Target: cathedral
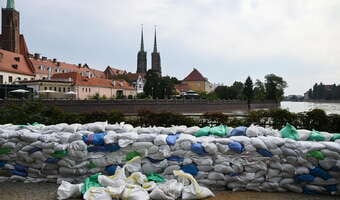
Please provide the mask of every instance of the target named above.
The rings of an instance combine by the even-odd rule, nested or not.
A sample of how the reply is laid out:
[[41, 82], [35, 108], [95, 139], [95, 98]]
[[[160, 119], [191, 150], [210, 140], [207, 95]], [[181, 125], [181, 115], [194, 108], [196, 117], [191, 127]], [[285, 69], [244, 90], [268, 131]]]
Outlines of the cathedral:
[[[142, 26], [141, 35], [141, 46], [139, 51], [137, 55], [137, 74], [146, 74], [147, 72], [147, 53], [144, 48], [144, 41], [143, 28]], [[157, 34], [156, 29], [155, 27], [154, 40], [154, 46], [153, 51], [151, 55], [151, 69], [161, 76], [162, 76], [161, 63], [160, 53], [158, 52], [157, 43]]]

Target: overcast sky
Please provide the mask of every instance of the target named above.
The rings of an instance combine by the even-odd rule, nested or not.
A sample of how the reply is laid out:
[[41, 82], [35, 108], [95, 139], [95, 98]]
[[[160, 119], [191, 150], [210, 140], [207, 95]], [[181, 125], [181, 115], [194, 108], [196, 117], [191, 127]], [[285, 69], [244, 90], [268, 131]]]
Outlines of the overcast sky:
[[102, 69], [109, 65], [136, 72], [136, 56], [140, 43], [140, 24], [144, 24], [145, 32], [145, 45], [148, 52], [148, 64], [150, 68], [153, 42], [153, 26], [158, 25], [158, 38], [159, 50], [161, 54], [163, 74], [174, 76], [182, 80], [194, 67], [200, 70], [212, 83], [232, 84], [236, 80], [245, 80], [249, 74], [253, 79], [262, 79], [266, 74], [273, 73], [283, 77], [289, 84], [286, 94], [302, 94], [316, 82], [331, 83], [340, 83], [340, 0], [28, 0], [16, 0], [16, 8], [21, 12], [21, 31], [25, 36], [31, 53], [38, 52], [45, 56], [73, 63], [88, 63], [91, 67]]

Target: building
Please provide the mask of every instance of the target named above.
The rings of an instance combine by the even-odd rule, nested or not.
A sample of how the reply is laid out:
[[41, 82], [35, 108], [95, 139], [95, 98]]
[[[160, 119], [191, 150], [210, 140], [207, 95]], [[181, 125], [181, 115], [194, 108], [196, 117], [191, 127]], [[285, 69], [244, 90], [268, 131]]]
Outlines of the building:
[[108, 66], [105, 70], [104, 72], [106, 80], [107, 79], [113, 79], [118, 76], [120, 75], [124, 75], [128, 73], [124, 70], [122, 70]]
[[144, 43], [143, 32], [143, 28], [142, 26], [141, 35], [141, 44], [140, 49], [137, 55], [137, 69], [136, 73], [140, 73], [145, 74], [147, 73], [147, 53], [144, 49]]
[[160, 53], [158, 52], [157, 45], [157, 33], [155, 28], [154, 43], [154, 48], [152, 54], [152, 68], [150, 68], [154, 71], [160, 75], [158, 76], [162, 76], [161, 62]]
[[185, 87], [188, 88], [190, 90], [197, 92], [205, 92], [209, 93], [209, 92], [213, 91], [213, 85], [209, 82], [207, 78], [205, 78], [195, 67], [192, 72], [185, 78], [183, 79], [182, 84], [188, 85]]
[[124, 80], [112, 80], [101, 78], [89, 77], [85, 77], [76, 72], [71, 72], [67, 73], [54, 74], [51, 79], [68, 79], [73, 82], [74, 90], [76, 94], [76, 98], [81, 100], [94, 98], [94, 96], [98, 96], [108, 98], [113, 98], [132, 97], [136, 96], [136, 91], [134, 87], [130, 86], [130, 84]]

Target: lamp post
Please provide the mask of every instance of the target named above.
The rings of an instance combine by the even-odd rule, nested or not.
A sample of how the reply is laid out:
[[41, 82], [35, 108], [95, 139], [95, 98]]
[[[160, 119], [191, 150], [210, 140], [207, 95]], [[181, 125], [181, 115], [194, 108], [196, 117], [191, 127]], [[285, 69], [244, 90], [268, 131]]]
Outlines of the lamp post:
[[154, 99], [154, 87], [152, 87], [152, 99]]

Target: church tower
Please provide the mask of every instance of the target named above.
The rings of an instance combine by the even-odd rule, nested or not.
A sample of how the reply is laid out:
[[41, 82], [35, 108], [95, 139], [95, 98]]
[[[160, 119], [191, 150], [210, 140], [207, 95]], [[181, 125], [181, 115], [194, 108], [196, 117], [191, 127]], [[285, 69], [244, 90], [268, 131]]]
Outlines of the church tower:
[[152, 54], [152, 70], [154, 70], [156, 72], [161, 76], [162, 76], [161, 63], [160, 53], [158, 52], [157, 47], [157, 34], [156, 29], [155, 27], [154, 43], [154, 48]]
[[1, 44], [1, 48], [5, 50], [17, 53], [20, 53], [20, 16], [19, 12], [15, 10], [15, 5], [14, 0], [7, 0], [7, 7], [2, 9], [2, 27]]
[[143, 32], [143, 28], [142, 26], [141, 35], [141, 45], [139, 53], [138, 51], [137, 60], [137, 73], [141, 73], [146, 74], [147, 72], [147, 53], [148, 52], [144, 51], [144, 43]]

